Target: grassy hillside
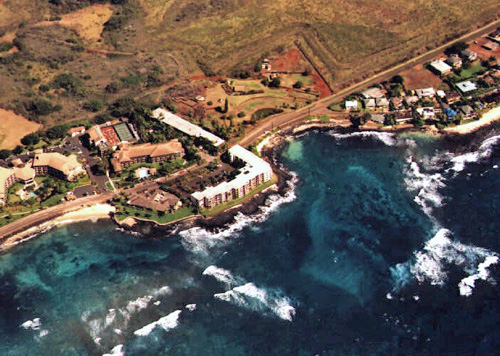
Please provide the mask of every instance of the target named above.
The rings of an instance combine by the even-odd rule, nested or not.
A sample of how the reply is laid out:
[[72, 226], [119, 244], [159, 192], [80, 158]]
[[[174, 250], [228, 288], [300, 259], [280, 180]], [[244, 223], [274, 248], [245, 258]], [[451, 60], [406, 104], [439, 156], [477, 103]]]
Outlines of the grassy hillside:
[[375, 2], [371, 0], [178, 0], [4, 0], [0, 6], [0, 42], [13, 43], [14, 49], [6, 45], [0, 55], [0, 105], [46, 125], [101, 115], [108, 105], [120, 98], [128, 96], [150, 100], [161, 99], [167, 87], [191, 76], [205, 73], [226, 75], [238, 70], [251, 69], [260, 57], [270, 56], [298, 44], [313, 61], [335, 90], [353, 82], [495, 19], [500, 13], [500, 3], [496, 0], [422, 0], [418, 1], [386, 0]]

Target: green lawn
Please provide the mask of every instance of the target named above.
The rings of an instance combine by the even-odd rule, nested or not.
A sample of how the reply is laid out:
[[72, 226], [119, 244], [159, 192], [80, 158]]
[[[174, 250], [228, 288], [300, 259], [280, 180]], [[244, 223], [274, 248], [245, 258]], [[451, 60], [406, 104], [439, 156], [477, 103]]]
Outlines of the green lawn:
[[465, 80], [470, 78], [480, 72], [483, 72], [487, 69], [483, 67], [479, 61], [478, 62], [471, 66], [470, 68], [466, 69], [462, 69], [459, 76], [457, 77], [459, 81]]
[[187, 207], [179, 209], [172, 213], [166, 213], [165, 215], [161, 216], [150, 211], [132, 206], [120, 204], [121, 203], [114, 203], [118, 210], [119, 211], [116, 215], [117, 220], [121, 221], [128, 217], [132, 217], [139, 220], [152, 221], [161, 224], [167, 224], [180, 219], [195, 215], [196, 211], [191, 207]]
[[235, 206], [244, 202], [248, 200], [254, 196], [254, 195], [271, 186], [277, 182], [277, 178], [274, 174], [270, 181], [255, 188], [246, 195], [242, 197], [224, 203], [216, 206], [210, 209], [205, 209], [201, 211], [202, 215], [207, 216], [212, 216], [229, 208]]
[[307, 116], [306, 120], [312, 120], [310, 121], [318, 120], [328, 122], [332, 119], [327, 115], [317, 116], [312, 116], [312, 115], [308, 117]]

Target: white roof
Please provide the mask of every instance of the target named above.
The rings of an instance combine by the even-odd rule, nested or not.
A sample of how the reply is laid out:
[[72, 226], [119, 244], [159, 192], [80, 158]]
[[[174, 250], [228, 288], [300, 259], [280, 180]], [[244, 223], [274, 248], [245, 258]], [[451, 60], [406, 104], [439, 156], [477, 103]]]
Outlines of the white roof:
[[430, 88], [416, 89], [415, 91], [417, 95], [417, 96], [422, 97], [428, 97], [433, 96], [435, 95], [435, 91], [431, 86]]
[[477, 89], [477, 85], [474, 83], [470, 81], [465, 81], [456, 84], [459, 89], [462, 93], [464, 93], [476, 90]]
[[241, 169], [241, 173], [234, 179], [228, 182], [224, 182], [212, 187], [208, 187], [201, 192], [196, 192], [191, 195], [197, 200], [203, 200], [205, 197], [210, 198], [218, 194], [222, 194], [234, 189], [238, 189], [248, 183], [248, 181], [261, 174], [271, 172], [271, 166], [265, 161], [251, 152], [238, 145], [236, 145], [229, 150], [229, 153], [233, 156], [238, 158], [247, 164]]
[[190, 136], [198, 137], [202, 137], [210, 141], [213, 145], [217, 147], [223, 144], [225, 141], [217, 136], [205, 130], [198, 126], [193, 124], [188, 121], [183, 119], [178, 116], [171, 113], [161, 108], [159, 108], [155, 110], [154, 109], [153, 114], [154, 118], [166, 124], [171, 126], [180, 131]]
[[439, 90], [436, 92], [439, 97], [442, 98], [446, 97], [446, 95], [444, 91], [443, 90]]
[[361, 93], [364, 97], [368, 99], [371, 98], [379, 98], [384, 96], [384, 95], [378, 87], [372, 87], [365, 90]]
[[439, 72], [441, 73], [448, 72], [452, 70], [452, 67], [441, 60], [435, 60], [431, 62], [430, 65]]
[[354, 101], [347, 100], [345, 103], [345, 107], [348, 108], [356, 108], [358, 105], [358, 101], [356, 100], [352, 100]]

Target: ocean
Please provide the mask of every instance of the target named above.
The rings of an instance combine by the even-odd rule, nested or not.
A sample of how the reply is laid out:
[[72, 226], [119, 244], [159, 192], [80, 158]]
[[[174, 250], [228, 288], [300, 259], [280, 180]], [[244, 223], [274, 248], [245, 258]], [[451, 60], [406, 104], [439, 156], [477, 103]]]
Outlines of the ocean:
[[240, 213], [230, 225], [214, 232], [195, 227], [148, 239], [117, 229], [110, 221], [82, 222], [59, 227], [0, 256], [0, 355], [348, 355], [499, 355], [500, 299], [499, 288], [500, 218], [500, 136], [494, 129], [479, 137], [451, 141], [416, 133], [359, 133], [311, 132], [289, 140], [276, 155], [276, 160], [292, 173], [286, 194], [271, 196], [258, 213], [249, 217]]

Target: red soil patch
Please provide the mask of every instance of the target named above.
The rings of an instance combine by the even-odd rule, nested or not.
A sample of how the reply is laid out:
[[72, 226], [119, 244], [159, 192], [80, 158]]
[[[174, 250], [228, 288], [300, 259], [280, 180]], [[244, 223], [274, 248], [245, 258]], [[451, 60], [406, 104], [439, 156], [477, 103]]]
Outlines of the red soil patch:
[[489, 41], [488, 39], [484, 38], [478, 38], [477, 41], [476, 39], [477, 43], [476, 45], [473, 41], [469, 43], [469, 50], [471, 50], [477, 53], [479, 58], [482, 60], [487, 60], [492, 56], [496, 56], [494, 57], [500, 58], [500, 47], [499, 47], [493, 51], [488, 50], [482, 47], [485, 43]]
[[120, 140], [112, 126], [108, 126], [110, 127], [103, 127], [102, 126], [101, 131], [107, 142], [109, 146], [115, 146], [119, 144], [120, 142]]
[[311, 75], [314, 79], [314, 87], [316, 91], [318, 91], [320, 99], [328, 96], [332, 94], [329, 88], [320, 76], [315, 72]]
[[404, 83], [407, 90], [412, 90], [429, 87], [438, 88], [442, 82], [440, 78], [419, 64], [411, 69], [403, 71], [400, 75], [404, 77]]
[[271, 67], [271, 71], [284, 72], [300, 72], [304, 71], [307, 67], [307, 62], [303, 58], [298, 49], [294, 48], [283, 53], [279, 55], [275, 58], [270, 61]]

